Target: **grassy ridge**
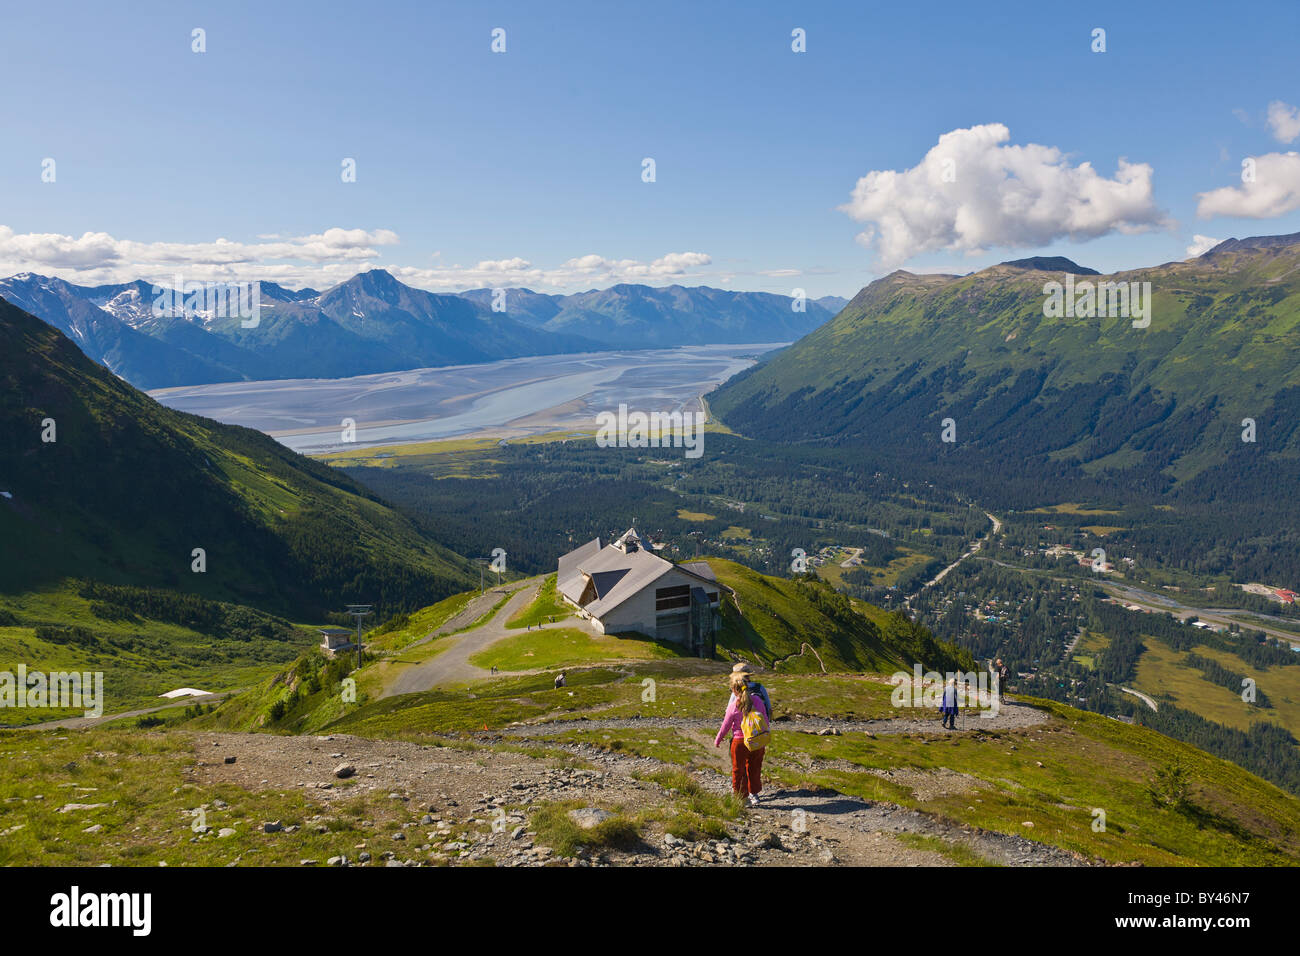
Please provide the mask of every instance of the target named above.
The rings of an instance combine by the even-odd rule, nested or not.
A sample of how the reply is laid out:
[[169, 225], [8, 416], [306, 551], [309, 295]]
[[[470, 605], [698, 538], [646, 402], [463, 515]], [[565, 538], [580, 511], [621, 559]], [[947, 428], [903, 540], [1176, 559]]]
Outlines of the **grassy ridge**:
[[[848, 598], [812, 575], [795, 579], [771, 577], [730, 561], [712, 558], [708, 560], [720, 583], [732, 590], [723, 607], [723, 629], [718, 645], [736, 655], [768, 665], [778, 661], [786, 671], [821, 671], [818, 658], [827, 671], [908, 670], [919, 660], [926, 668], [974, 670], [970, 654], [951, 644], [942, 644], [901, 615], [886, 613], [875, 607], [875, 619], [859, 612]], [[806, 643], [817, 653], [797, 656]]]
[[[0, 549], [0, 594], [53, 586], [72, 575], [110, 582], [182, 590], [304, 618], [318, 617], [348, 600], [368, 600], [392, 611], [412, 609], [470, 586], [469, 563], [429, 540], [375, 496], [339, 472], [295, 454], [260, 432], [221, 424], [164, 407], [93, 362], [55, 328], [0, 301], [0, 459], [6, 463], [0, 481], [13, 497], [0, 500], [0, 538], [22, 546]], [[203, 549], [206, 566], [196, 570], [194, 549]]]

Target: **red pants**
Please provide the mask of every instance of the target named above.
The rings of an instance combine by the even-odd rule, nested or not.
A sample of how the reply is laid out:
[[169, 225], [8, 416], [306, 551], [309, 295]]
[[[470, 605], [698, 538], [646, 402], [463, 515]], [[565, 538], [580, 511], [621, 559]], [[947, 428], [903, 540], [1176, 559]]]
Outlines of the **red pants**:
[[742, 737], [733, 737], [731, 747], [733, 790], [741, 796], [760, 793], [762, 788], [761, 777], [761, 766], [765, 750], [751, 751], [746, 747]]

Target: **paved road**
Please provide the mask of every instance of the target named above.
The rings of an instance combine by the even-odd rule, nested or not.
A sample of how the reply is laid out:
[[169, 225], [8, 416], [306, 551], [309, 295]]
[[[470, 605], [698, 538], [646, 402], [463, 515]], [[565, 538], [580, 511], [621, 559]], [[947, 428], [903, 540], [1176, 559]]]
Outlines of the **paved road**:
[[[1203, 621], [1226, 626], [1235, 623], [1243, 629], [1257, 630], [1289, 644], [1294, 648], [1300, 647], [1300, 635], [1260, 623], [1260, 619], [1266, 620], [1274, 616], [1244, 609], [1220, 608], [1200, 608], [1182, 604], [1173, 598], [1137, 587], [1131, 584], [1102, 579], [1096, 582], [1111, 597], [1159, 612], [1167, 612], [1181, 620], [1194, 616]], [[987, 559], [997, 566], [1026, 573], [1032, 573], [1042, 569], [1032, 569], [992, 559]], [[1077, 583], [1078, 579], [1052, 576], [1052, 580], [1063, 583]], [[1287, 619], [1273, 618], [1282, 622]]]
[[1121, 686], [1119, 689], [1123, 692], [1139, 698], [1153, 711], [1158, 711], [1158, 705], [1154, 699], [1143, 693], [1130, 688]]
[[993, 527], [987, 538], [974, 540], [971, 547], [956, 560], [942, 570], [932, 579], [924, 584], [915, 592], [904, 599], [904, 603], [910, 607], [910, 601], [926, 589], [938, 583], [950, 572], [962, 562], [980, 550], [985, 540], [989, 540], [1001, 532], [1003, 522], [989, 512], [985, 513], [992, 523]]
[[1199, 608], [1182, 604], [1175, 599], [1139, 588], [1132, 585], [1108, 581], [1103, 581], [1101, 586], [1115, 597], [1160, 611], [1166, 611], [1181, 620], [1194, 616], [1205, 622], [1227, 626], [1234, 623], [1245, 629], [1259, 630], [1270, 636], [1288, 643], [1294, 647], [1300, 646], [1300, 637], [1294, 633], [1261, 624], [1251, 618], [1263, 618], [1268, 617], [1257, 612], [1240, 609], [1210, 608]]

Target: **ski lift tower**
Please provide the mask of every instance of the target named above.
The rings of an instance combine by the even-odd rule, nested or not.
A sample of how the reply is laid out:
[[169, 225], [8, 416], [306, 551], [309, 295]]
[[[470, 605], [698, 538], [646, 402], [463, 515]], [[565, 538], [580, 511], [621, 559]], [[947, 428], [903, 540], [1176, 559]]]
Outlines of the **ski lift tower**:
[[347, 613], [356, 618], [357, 630], [356, 642], [358, 658], [357, 659], [357, 668], [360, 669], [362, 665], [362, 657], [363, 653], [361, 624], [364, 617], [369, 616], [372, 612], [372, 605], [351, 604], [347, 606]]

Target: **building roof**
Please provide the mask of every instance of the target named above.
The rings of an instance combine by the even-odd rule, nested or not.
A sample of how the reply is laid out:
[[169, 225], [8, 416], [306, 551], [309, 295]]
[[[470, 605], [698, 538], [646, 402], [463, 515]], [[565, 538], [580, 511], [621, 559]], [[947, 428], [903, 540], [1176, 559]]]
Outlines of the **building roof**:
[[695, 561], [691, 562], [685, 562], [679, 565], [680, 568], [689, 572], [710, 582], [716, 582], [716, 577], [710, 565], [704, 561]]
[[[711, 583], [716, 580], [705, 562], [694, 562], [689, 565], [675, 565], [645, 549], [644, 544], [633, 528], [628, 530], [617, 540], [602, 548], [598, 537], [559, 558], [556, 587], [562, 595], [597, 618], [603, 616], [674, 568]], [[582, 599], [590, 583], [597, 597], [583, 606]]]
[[578, 567], [582, 561], [598, 553], [601, 549], [601, 541], [598, 537], [559, 557], [558, 568], [557, 585], [563, 594], [569, 594], [564, 588], [565, 583], [573, 578], [578, 572]]

